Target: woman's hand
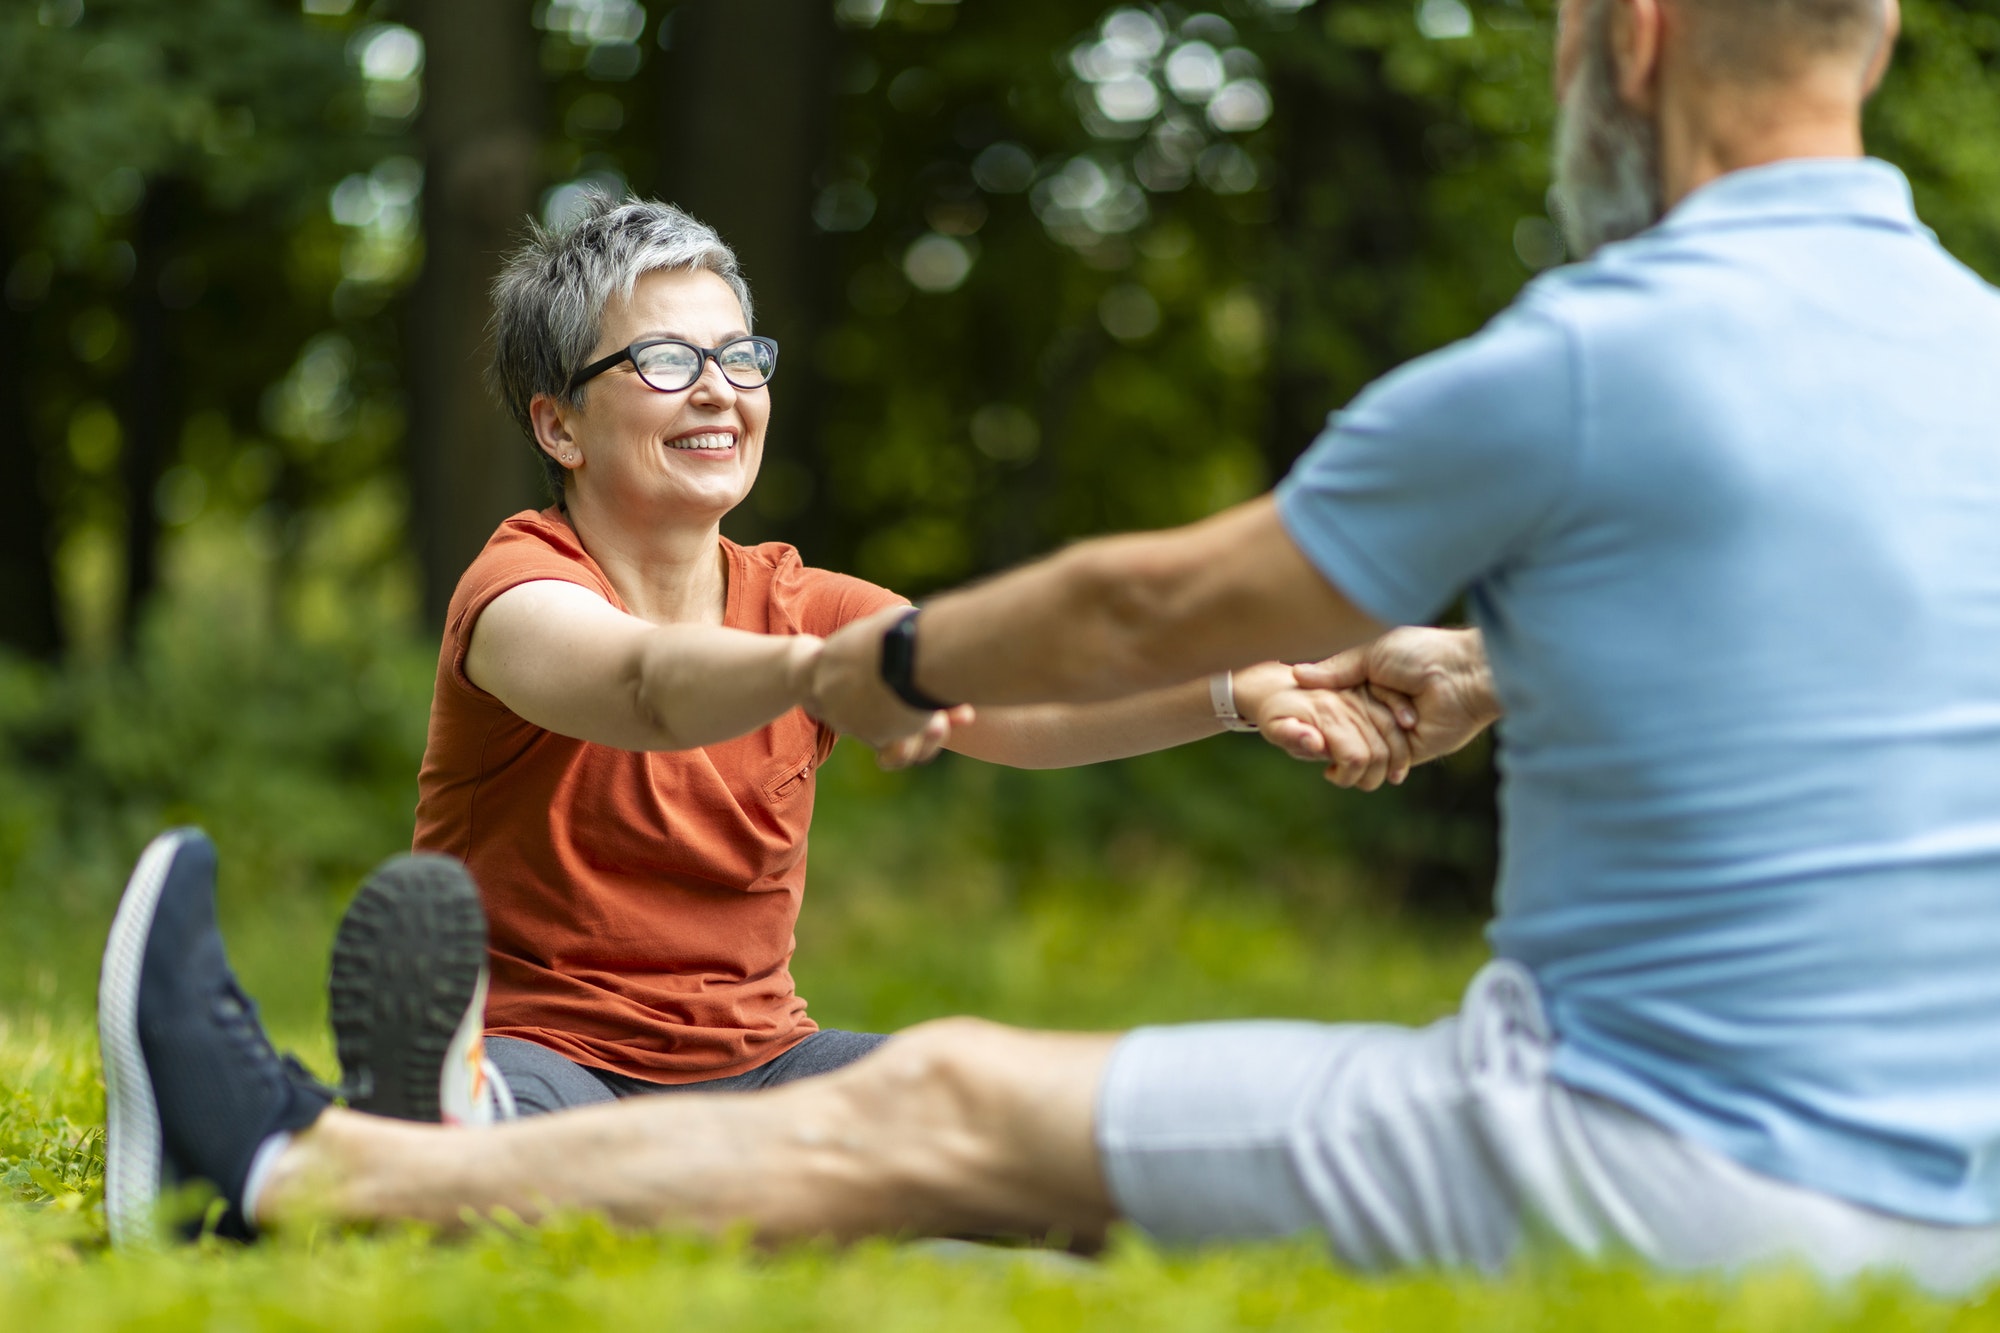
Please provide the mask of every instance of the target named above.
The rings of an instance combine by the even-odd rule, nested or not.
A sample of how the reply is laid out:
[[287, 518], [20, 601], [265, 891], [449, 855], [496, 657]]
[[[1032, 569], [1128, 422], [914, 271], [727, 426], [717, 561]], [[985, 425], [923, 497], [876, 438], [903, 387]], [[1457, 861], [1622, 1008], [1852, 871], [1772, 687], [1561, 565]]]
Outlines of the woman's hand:
[[925, 764], [933, 760], [949, 742], [955, 729], [970, 724], [974, 718], [974, 709], [969, 705], [960, 705], [951, 709], [931, 714], [921, 731], [877, 748], [877, 763], [883, 770], [893, 771]]
[[1338, 786], [1370, 791], [1402, 783], [1414, 761], [1410, 736], [1399, 720], [1399, 713], [1415, 718], [1408, 701], [1386, 690], [1381, 698], [1363, 688], [1327, 689], [1300, 685], [1291, 667], [1271, 662], [1234, 673], [1234, 687], [1240, 713], [1257, 724], [1264, 738], [1299, 761], [1324, 763], [1326, 779]]
[[1404, 628], [1322, 662], [1297, 666], [1292, 673], [1303, 688], [1337, 691], [1362, 688], [1394, 710], [1410, 740], [1413, 762], [1420, 763], [1457, 751], [1500, 717], [1501, 711], [1479, 631]]
[[849, 624], [832, 636], [813, 659], [805, 686], [808, 712], [837, 731], [857, 737], [875, 748], [881, 768], [893, 770], [930, 762], [950, 739], [954, 727], [970, 725], [975, 713], [969, 704], [927, 714], [907, 706], [882, 682], [880, 668], [883, 635], [908, 609], [895, 606]]

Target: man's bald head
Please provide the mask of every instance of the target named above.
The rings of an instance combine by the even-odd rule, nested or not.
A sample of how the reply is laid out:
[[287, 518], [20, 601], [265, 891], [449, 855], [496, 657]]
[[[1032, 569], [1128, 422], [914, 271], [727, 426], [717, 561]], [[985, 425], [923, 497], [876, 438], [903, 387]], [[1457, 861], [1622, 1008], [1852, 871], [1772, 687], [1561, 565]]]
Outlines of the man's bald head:
[[1803, 67], [1823, 61], [1853, 59], [1858, 75], [1871, 65], [1884, 39], [1886, 0], [1675, 0], [1674, 6], [1685, 14], [1701, 67], [1717, 76], [1746, 81], [1780, 80], [1800, 73]]

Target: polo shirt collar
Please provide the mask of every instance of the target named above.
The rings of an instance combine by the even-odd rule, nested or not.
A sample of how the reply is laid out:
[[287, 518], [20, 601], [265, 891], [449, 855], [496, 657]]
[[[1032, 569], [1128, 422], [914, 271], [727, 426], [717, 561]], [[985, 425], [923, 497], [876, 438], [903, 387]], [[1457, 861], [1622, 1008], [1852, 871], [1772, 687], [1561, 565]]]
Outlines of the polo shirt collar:
[[1731, 227], [1839, 220], [1920, 232], [1927, 231], [1917, 217], [1909, 183], [1896, 167], [1878, 159], [1813, 158], [1788, 160], [1729, 173], [1696, 190], [1673, 209], [1655, 230], [1670, 233]]

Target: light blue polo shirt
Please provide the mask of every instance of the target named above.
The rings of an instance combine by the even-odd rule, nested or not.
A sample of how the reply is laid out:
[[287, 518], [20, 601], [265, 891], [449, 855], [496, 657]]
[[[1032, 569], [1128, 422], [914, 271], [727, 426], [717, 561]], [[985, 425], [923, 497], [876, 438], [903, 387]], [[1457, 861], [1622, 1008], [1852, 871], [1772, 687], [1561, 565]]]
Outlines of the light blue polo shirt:
[[2000, 295], [1944, 252], [1915, 216], [1906, 180], [1879, 160], [1799, 160], [1731, 174], [1693, 194], [1653, 231], [1537, 280], [1484, 332], [1382, 379], [1342, 412], [1278, 490], [1281, 517], [1301, 549], [1355, 604], [1385, 623], [1425, 623], [1462, 591], [1486, 639], [1501, 697], [1502, 869], [1492, 944], [1538, 976], [1559, 1034], [1557, 1077], [1625, 1104], [1760, 1171], [1898, 1214], [1950, 1224], [2000, 1222]]

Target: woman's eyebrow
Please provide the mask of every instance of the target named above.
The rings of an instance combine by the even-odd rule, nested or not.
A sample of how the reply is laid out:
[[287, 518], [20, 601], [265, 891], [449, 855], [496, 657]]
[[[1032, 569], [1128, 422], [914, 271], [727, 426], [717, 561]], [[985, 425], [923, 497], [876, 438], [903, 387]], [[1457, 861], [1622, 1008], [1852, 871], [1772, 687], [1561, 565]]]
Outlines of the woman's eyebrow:
[[[698, 344], [698, 340], [683, 332], [658, 329], [642, 331], [633, 341], [638, 342], [659, 339], [667, 339]], [[723, 334], [715, 345], [721, 346], [731, 341], [749, 336], [748, 331], [739, 329]]]

